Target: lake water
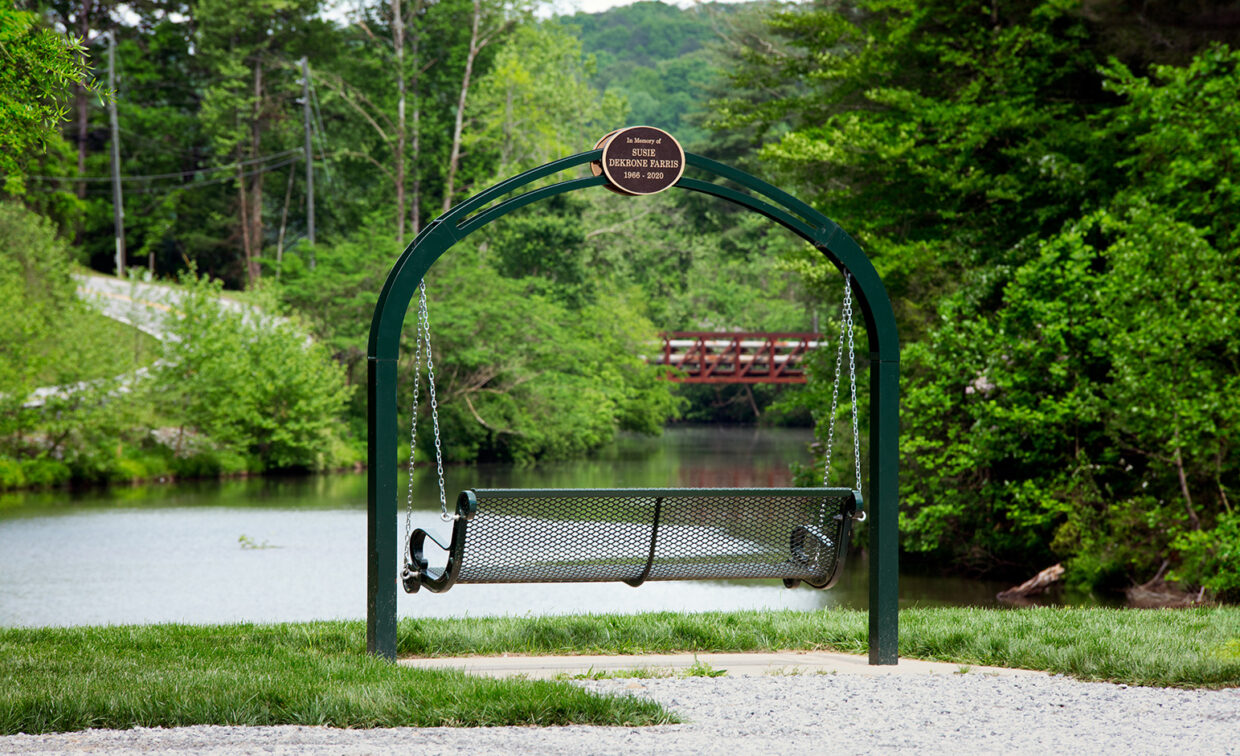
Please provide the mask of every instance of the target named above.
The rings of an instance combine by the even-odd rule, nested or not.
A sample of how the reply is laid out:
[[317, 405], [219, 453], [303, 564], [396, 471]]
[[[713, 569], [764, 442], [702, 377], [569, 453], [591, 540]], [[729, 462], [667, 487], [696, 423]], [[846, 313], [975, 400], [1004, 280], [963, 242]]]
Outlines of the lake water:
[[[364, 473], [320, 476], [177, 483], [71, 493], [60, 491], [0, 495], [0, 627], [175, 622], [202, 623], [297, 621], [365, 617], [366, 600], [366, 479]], [[445, 472], [450, 507], [461, 488], [672, 487], [771, 487], [791, 484], [790, 462], [809, 463], [809, 430], [675, 427], [659, 438], [626, 436], [591, 459], [521, 468], [503, 465], [452, 467]], [[838, 586], [830, 590], [786, 589], [774, 581], [700, 582], [650, 582], [637, 589], [621, 584], [458, 585], [446, 594], [399, 595], [399, 615], [431, 617], [674, 610], [691, 611], [779, 608], [866, 607], [867, 577], [863, 560], [854, 556]], [[905, 573], [901, 578], [901, 605], [994, 605], [994, 594], [1006, 584]], [[413, 525], [446, 535], [448, 526], [440, 522], [435, 477], [420, 470], [415, 477]]]

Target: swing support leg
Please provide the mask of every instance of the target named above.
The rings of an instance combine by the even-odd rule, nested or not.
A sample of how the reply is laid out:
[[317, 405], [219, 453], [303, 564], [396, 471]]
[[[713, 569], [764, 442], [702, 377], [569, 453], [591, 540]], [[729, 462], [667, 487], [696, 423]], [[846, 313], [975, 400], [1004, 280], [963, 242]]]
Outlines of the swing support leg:
[[872, 417], [870, 428], [870, 458], [871, 504], [868, 522], [871, 554], [869, 561], [869, 664], [874, 665], [893, 665], [898, 663], [898, 393], [898, 362], [881, 359], [873, 353], [870, 371], [870, 382]]
[[397, 465], [395, 439], [399, 433], [396, 424], [397, 360], [369, 357], [368, 362], [368, 506], [367, 649], [369, 653], [395, 660], [396, 653], [398, 549], [397, 526]]

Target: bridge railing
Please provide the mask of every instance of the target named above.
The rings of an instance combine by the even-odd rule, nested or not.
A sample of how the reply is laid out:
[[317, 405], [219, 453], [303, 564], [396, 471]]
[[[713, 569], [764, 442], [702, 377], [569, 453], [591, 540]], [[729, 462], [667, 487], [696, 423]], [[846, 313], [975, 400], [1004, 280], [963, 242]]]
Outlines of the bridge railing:
[[714, 332], [680, 331], [661, 333], [662, 347], [657, 363], [678, 369], [667, 373], [668, 380], [687, 383], [804, 383], [806, 379], [802, 362], [807, 352], [823, 343], [821, 334], [805, 332]]

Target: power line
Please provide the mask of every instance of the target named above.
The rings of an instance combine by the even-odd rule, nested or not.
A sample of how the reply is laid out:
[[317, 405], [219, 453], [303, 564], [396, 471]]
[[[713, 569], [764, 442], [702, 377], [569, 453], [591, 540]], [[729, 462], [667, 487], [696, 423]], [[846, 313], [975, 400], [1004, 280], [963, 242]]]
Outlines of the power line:
[[[248, 178], [263, 173], [276, 170], [299, 161], [299, 155], [277, 163], [263, 166], [251, 171], [212, 179], [206, 179], [185, 184], [181, 184], [165, 190], [161, 193], [166, 194], [173, 192], [219, 184], [232, 181], [239, 177]], [[155, 187], [146, 190], [136, 189], [128, 190], [137, 193], [155, 193]], [[291, 152], [301, 152], [295, 150]]]
[[[190, 190], [215, 185], [232, 181], [239, 177], [236, 173], [226, 176], [170, 186], [129, 188], [125, 191], [130, 194], [151, 194], [162, 196], [179, 191]], [[263, 173], [273, 171], [297, 162], [301, 159], [301, 155], [297, 155], [278, 163], [262, 166], [254, 170], [239, 174], [243, 178], [248, 178]], [[104, 195], [98, 194], [91, 194], [87, 196], [99, 197]]]
[[[138, 182], [179, 178], [233, 169], [242, 166], [252, 165], [282, 158], [295, 153], [301, 153], [300, 149], [291, 149], [284, 151], [224, 165], [171, 173], [145, 175], [121, 176], [120, 181]], [[46, 181], [61, 181], [83, 183], [97, 183], [111, 182], [111, 178], [95, 177], [27, 176], [29, 180]], [[267, 166], [268, 170], [277, 166]]]
[[315, 128], [316, 134], [318, 138], [320, 158], [323, 162], [325, 175], [329, 186], [332, 182], [332, 178], [331, 173], [327, 159], [326, 140], [326, 134], [321, 115], [317, 93], [317, 89], [315, 88], [312, 76], [309, 82], [309, 88], [314, 115], [314, 121], [312, 124]]

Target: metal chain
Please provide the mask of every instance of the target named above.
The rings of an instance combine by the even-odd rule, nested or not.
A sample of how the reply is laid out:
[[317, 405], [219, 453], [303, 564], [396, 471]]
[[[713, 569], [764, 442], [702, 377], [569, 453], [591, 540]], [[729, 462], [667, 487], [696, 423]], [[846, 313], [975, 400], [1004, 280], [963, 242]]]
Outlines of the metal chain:
[[851, 273], [845, 272], [845, 288], [835, 366], [831, 407], [828, 417], [828, 438], [824, 464], [823, 487], [829, 487], [830, 462], [832, 455], [836, 413], [838, 408], [838, 398], [845, 338], [847, 338], [849, 361], [850, 399], [856, 482], [856, 488], [860, 489], [861, 482], [857, 400], [853, 310], [851, 296]]
[[434, 367], [431, 345], [431, 337], [425, 283], [424, 279], [420, 285], [419, 323], [423, 331], [426, 349], [426, 361], [430, 402], [433, 424], [438, 481], [438, 490], [441, 507], [441, 520], [446, 522], [452, 520], [453, 516], [448, 514], [447, 510], [441, 444], [439, 418], [438, 420]]
[[851, 301], [850, 274], [846, 274], [846, 290], [844, 306], [847, 322], [848, 350], [849, 358], [850, 398], [855, 470], [855, 490], [861, 490], [861, 463], [859, 437], [858, 410], [854, 337], [854, 315]]
[[[841, 365], [845, 334], [845, 320], [842, 314], [840, 322], [840, 329], [835, 366], [832, 397], [830, 410], [827, 417], [828, 429], [828, 435], [824, 465], [823, 487], [829, 487], [830, 462], [832, 457], [834, 432], [836, 423], [835, 419], [838, 406], [838, 397], [841, 369]], [[846, 282], [845, 301], [845, 309], [848, 303], [850, 295]]]
[[417, 417], [419, 401], [420, 370], [422, 362], [422, 334], [420, 326], [417, 332], [413, 371], [412, 399], [411, 404], [411, 432], [410, 451], [408, 465], [408, 482], [404, 545], [406, 565], [411, 562], [412, 556], [409, 550], [409, 543], [412, 526], [414, 483], [414, 460], [416, 447], [417, 427]]
[[430, 333], [425, 284], [424, 280], [420, 284], [420, 296], [416, 331], [411, 410], [410, 454], [408, 466], [409, 476], [405, 525], [405, 560], [408, 564], [413, 557], [408, 550], [412, 526], [414, 483], [414, 460], [416, 448], [417, 426], [423, 347], [425, 343], [427, 373], [434, 431], [441, 517], [442, 521], [450, 521], [454, 517], [447, 512], [439, 423], [438, 419], [433, 358], [430, 341]]

